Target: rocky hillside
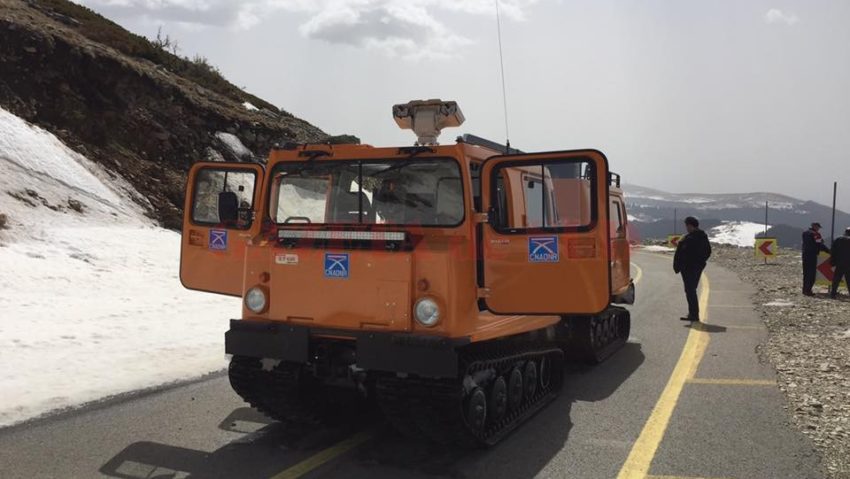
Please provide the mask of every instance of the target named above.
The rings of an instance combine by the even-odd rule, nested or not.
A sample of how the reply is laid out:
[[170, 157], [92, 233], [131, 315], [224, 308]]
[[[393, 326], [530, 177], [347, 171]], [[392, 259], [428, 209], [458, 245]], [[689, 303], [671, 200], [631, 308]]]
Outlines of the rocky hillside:
[[133, 34], [86, 8], [64, 0], [0, 0], [0, 107], [53, 133], [69, 146], [129, 181], [150, 203], [148, 214], [169, 228], [179, 228], [186, 172], [192, 163], [201, 160], [219, 160], [260, 161], [275, 143], [294, 142], [357, 141], [354, 137], [331, 137], [316, 127], [232, 85], [202, 57], [187, 59], [174, 54], [167, 37], [152, 41]]

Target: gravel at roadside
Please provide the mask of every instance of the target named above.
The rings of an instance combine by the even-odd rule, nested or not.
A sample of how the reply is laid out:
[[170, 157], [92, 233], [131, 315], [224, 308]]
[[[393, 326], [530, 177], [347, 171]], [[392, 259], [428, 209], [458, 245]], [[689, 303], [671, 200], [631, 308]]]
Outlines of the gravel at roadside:
[[843, 289], [838, 300], [830, 300], [826, 286], [815, 286], [816, 297], [806, 297], [801, 294], [802, 267], [799, 253], [792, 250], [782, 250], [778, 258], [766, 265], [755, 258], [752, 249], [721, 246], [715, 246], [711, 261], [735, 271], [743, 281], [753, 284], [757, 289], [753, 301], [769, 331], [768, 341], [759, 348], [760, 357], [774, 366], [777, 371], [779, 386], [786, 396], [788, 409], [796, 426], [809, 436], [823, 456], [827, 471], [832, 479], [850, 479], [850, 298]]

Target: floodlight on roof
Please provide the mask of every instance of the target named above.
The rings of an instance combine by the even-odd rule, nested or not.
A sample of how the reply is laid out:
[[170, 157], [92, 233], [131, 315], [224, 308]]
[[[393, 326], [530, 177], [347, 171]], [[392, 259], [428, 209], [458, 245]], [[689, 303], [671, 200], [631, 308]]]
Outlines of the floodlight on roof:
[[438, 145], [437, 139], [442, 129], [448, 127], [459, 127], [466, 119], [455, 101], [444, 101], [438, 99], [416, 100], [403, 104], [393, 105], [393, 116], [400, 129], [412, 129], [417, 136], [416, 146]]

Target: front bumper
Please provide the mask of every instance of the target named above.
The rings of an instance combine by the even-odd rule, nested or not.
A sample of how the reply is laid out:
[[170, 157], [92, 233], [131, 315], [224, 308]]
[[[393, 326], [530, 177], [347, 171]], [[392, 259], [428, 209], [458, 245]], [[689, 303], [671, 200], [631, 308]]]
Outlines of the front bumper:
[[225, 335], [225, 353], [234, 355], [263, 358], [269, 358], [301, 363], [311, 363], [312, 346], [326, 338], [352, 338], [355, 344], [356, 364], [360, 369], [412, 374], [430, 377], [458, 377], [458, 348], [469, 343], [469, 338], [446, 338], [405, 333], [340, 330], [313, 328], [271, 321], [231, 320], [230, 328]]

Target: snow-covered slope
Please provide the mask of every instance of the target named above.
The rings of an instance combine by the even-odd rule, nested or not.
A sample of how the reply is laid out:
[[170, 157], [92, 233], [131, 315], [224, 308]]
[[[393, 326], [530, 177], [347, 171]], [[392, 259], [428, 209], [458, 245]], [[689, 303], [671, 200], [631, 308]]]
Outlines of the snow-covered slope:
[[56, 409], [70, 407], [111, 395], [193, 377], [225, 367], [222, 339], [229, 318], [240, 314], [240, 300], [184, 290], [178, 279], [179, 234], [154, 226], [138, 204], [144, 202], [128, 184], [66, 147], [55, 137], [0, 108], [0, 214], [7, 215], [7, 229], [0, 229], [0, 412], [0, 426], [9, 425]]
[[748, 222], [726, 222], [707, 231], [711, 241], [720, 244], [727, 244], [742, 247], [753, 247], [755, 236], [764, 233], [764, 224]]

